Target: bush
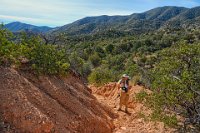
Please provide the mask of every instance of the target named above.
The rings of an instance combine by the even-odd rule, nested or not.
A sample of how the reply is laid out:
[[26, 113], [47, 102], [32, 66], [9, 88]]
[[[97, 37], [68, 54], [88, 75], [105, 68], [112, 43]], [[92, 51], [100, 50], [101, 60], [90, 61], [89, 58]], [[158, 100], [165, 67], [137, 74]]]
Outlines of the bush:
[[20, 46], [15, 44], [11, 41], [9, 41], [13, 36], [13, 34], [8, 31], [4, 29], [3, 30], [1, 26], [0, 28], [0, 64], [7, 65], [5, 66], [10, 66], [12, 64], [19, 65], [20, 63], [18, 59], [20, 57], [22, 53], [21, 54]]
[[53, 74], [66, 74], [67, 70], [68, 70], [70, 65], [69, 64], [67, 60], [67, 58], [64, 51], [62, 50], [58, 50], [57, 51], [56, 46], [49, 45], [45, 45], [35, 44], [32, 49], [31, 52], [30, 54], [29, 52], [29, 58], [32, 64], [32, 68], [36, 70], [38, 73]]
[[101, 59], [97, 53], [94, 53], [94, 54], [89, 57], [91, 58], [89, 58], [91, 62], [94, 67], [98, 67], [100, 65], [101, 61]]
[[154, 121], [160, 121], [164, 123], [166, 125], [170, 127], [176, 127], [178, 122], [178, 121], [175, 115], [170, 115], [172, 116], [164, 114], [163, 114], [157, 111], [152, 111], [154, 112], [150, 115], [150, 119]]
[[102, 85], [111, 81], [112, 81], [112, 74], [109, 70], [105, 69], [98, 68], [98, 69], [93, 70], [91, 74], [89, 75], [88, 80], [89, 82], [97, 85]]
[[81, 72], [80, 72], [83, 77], [86, 78], [87, 78], [89, 74], [90, 74], [92, 70], [91, 69], [91, 64], [89, 63], [84, 63], [81, 69]]
[[137, 101], [141, 102], [145, 100], [146, 99], [148, 95], [147, 92], [146, 92], [143, 90], [141, 91], [135, 95]]
[[79, 55], [75, 52], [74, 52], [68, 57], [70, 65], [72, 69], [78, 72], [80, 72], [83, 66], [84, 61], [83, 60], [83, 59], [79, 57]]
[[40, 39], [37, 37], [32, 36], [30, 37], [26, 37], [19, 43], [21, 44], [17, 44], [9, 40], [13, 40], [11, 38], [12, 34], [11, 34], [7, 31], [3, 29], [0, 29], [0, 63], [9, 66], [13, 64], [14, 65], [20, 67], [20, 58], [25, 58], [29, 61], [29, 65], [31, 65], [34, 70], [38, 73], [49, 74], [66, 74], [69, 67], [70, 66], [68, 62], [67, 57], [64, 50], [58, 50], [55, 46], [49, 45], [45, 45], [41, 44]]
[[113, 49], [114, 49], [114, 45], [110, 44], [108, 44], [105, 48], [105, 49], [108, 54], [112, 53]]
[[[178, 108], [179, 113], [183, 116], [188, 118], [193, 125], [198, 125], [199, 121], [198, 117], [200, 114], [199, 108], [200, 106], [199, 98], [200, 100], [200, 95], [199, 91], [200, 85], [199, 78], [200, 80], [200, 44], [189, 44], [181, 43], [170, 48], [166, 49], [159, 53], [159, 59], [156, 64], [152, 72], [152, 79], [153, 86], [152, 84], [154, 94], [150, 98], [148, 105], [152, 106], [154, 110], [163, 109], [167, 108], [170, 109], [174, 109], [174, 111], [178, 111], [175, 109]], [[170, 123], [173, 123], [173, 121], [166, 120]], [[165, 118], [168, 119], [168, 117]]]
[[132, 83], [135, 85], [140, 85], [141, 84], [140, 79], [141, 77], [139, 75], [135, 75], [132, 80]]

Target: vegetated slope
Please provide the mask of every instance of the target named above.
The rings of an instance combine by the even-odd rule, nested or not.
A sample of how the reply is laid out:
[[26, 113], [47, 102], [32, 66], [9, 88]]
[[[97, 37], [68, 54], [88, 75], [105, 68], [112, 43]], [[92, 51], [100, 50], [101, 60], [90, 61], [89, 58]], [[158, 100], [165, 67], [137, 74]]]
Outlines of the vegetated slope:
[[169, 21], [167, 24], [168, 27], [178, 27], [182, 26], [184, 27], [188, 26], [187, 27], [191, 25], [194, 25], [196, 28], [200, 26], [199, 24], [200, 18], [200, 7], [196, 7], [189, 10], [185, 10], [187, 11], [181, 13]]
[[185, 25], [189, 25], [189, 26], [194, 24], [199, 26], [200, 15], [199, 13], [200, 7], [188, 8], [172, 6], [166, 6], [162, 7], [158, 7], [142, 13], [135, 13], [130, 15], [122, 16], [119, 15], [115, 16], [109, 16], [105, 15], [92, 17], [86, 17], [69, 24], [60, 27], [52, 28], [45, 26], [41, 26], [41, 27], [23, 23], [17, 22], [10, 23], [5, 25], [5, 27], [13, 32], [24, 31], [29, 31], [37, 33], [48, 33], [46, 32], [55, 33], [66, 33], [70, 35], [91, 34], [100, 32], [105, 31], [114, 30], [121, 31], [125, 31], [137, 33], [142, 33], [168, 27], [173, 28], [178, 28], [185, 27]]
[[106, 31], [110, 30], [125, 31], [138, 32], [136, 33], [146, 32], [159, 29], [164, 27], [169, 26], [172, 28], [179, 28], [184, 27], [185, 24], [189, 25], [194, 24], [199, 24], [195, 22], [192, 21], [195, 20], [199, 20], [199, 11], [200, 7], [190, 8], [192, 9], [182, 7], [166, 6], [164, 7], [160, 7], [152, 9], [143, 13], [135, 13], [131, 15], [123, 16], [106, 16], [106, 15], [94, 17], [87, 17], [76, 21], [70, 24], [65, 25], [55, 30], [52, 31], [56, 33], [60, 32], [64, 32], [71, 35], [84, 34], [91, 34], [96, 33], [100, 31]]
[[6, 24], [5, 27], [6, 28], [11, 31], [13, 32], [26, 31], [37, 33], [44, 33], [49, 31], [53, 29], [54, 28], [52, 28], [45, 26], [36, 26], [32, 25], [19, 22], [11, 22], [13, 23]]
[[70, 132], [93, 133], [108, 133], [112, 132], [113, 126], [112, 122], [108, 119], [115, 116], [108, 108], [104, 107], [98, 103], [94, 96], [91, 95], [90, 89], [85, 86], [76, 76], [70, 75], [66, 78], [63, 78], [55, 76], [40, 76], [38, 77], [33, 74], [29, 72], [19, 71], [9, 68], [0, 67], [0, 131], [3, 132], [46, 132], [53, 132], [66, 133]]
[[[115, 118], [114, 120], [115, 128], [114, 133], [171, 133], [175, 131], [175, 130], [171, 128], [165, 127], [163, 122], [145, 120], [144, 116], [142, 119], [142, 115], [149, 116], [151, 112], [151, 110], [146, 107], [141, 103], [135, 102], [137, 101], [133, 98], [136, 96], [134, 95], [145, 89], [142, 87], [137, 85], [132, 87], [129, 93], [130, 98], [129, 99], [128, 105], [129, 109], [128, 108], [129, 113], [127, 115], [125, 112], [121, 111], [117, 111], [117, 109], [119, 102], [118, 92], [119, 92], [116, 86], [116, 83], [109, 83], [103, 86], [97, 87], [91, 85], [90, 87], [93, 93], [97, 98], [100, 101], [104, 104], [112, 108], [113, 111], [118, 113], [119, 117]], [[144, 90], [148, 92], [146, 93], [151, 93], [150, 91], [146, 90]], [[121, 109], [124, 110], [124, 109], [125, 108]]]

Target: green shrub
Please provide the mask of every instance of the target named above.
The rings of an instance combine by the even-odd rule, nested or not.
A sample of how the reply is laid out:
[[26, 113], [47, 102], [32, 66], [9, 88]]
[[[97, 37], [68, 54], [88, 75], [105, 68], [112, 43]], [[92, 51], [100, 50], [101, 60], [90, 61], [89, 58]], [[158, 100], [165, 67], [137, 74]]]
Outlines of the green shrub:
[[78, 52], [74, 52], [68, 57], [70, 65], [72, 69], [78, 71], [76, 72], [80, 72], [82, 67], [83, 67], [83, 63], [84, 63], [83, 59], [79, 57], [80, 56], [76, 53]]
[[95, 53], [91, 56], [89, 57], [91, 58], [89, 58], [91, 62], [94, 67], [98, 67], [100, 65], [101, 61], [101, 59], [97, 53]]
[[131, 80], [134, 85], [140, 84], [140, 77], [141, 79], [140, 75], [135, 75], [132, 80]]
[[67, 60], [67, 58], [64, 51], [62, 50], [58, 50], [57, 51], [56, 46], [49, 45], [45, 45], [35, 44], [32, 49], [30, 53], [29, 52], [29, 57], [30, 61], [32, 64], [32, 68], [36, 70], [38, 73], [53, 74], [66, 74], [67, 70], [68, 70], [70, 65], [69, 64]]
[[150, 116], [150, 120], [155, 121], [160, 121], [164, 123], [166, 125], [170, 127], [176, 127], [178, 122], [178, 121], [175, 115], [171, 115], [171, 116], [164, 114], [158, 111], [153, 111], [153, 112]]
[[2, 29], [2, 27], [0, 27], [0, 64], [1, 64], [9, 66], [12, 64], [18, 65], [21, 63], [18, 60], [18, 59], [21, 55], [22, 54], [20, 48], [20, 46], [15, 44], [11, 41], [9, 41], [13, 36], [14, 35], [5, 29]]
[[32, 66], [33, 71], [34, 69], [37, 73], [50, 74], [66, 74], [69, 67], [70, 66], [68, 62], [67, 57], [64, 50], [59, 50], [55, 47], [57, 46], [48, 45], [44, 45], [40, 42], [40, 38], [33, 36], [29, 37], [25, 35], [19, 44], [17, 44], [11, 41], [12, 39], [12, 34], [6, 30], [1, 28], [0, 29], [0, 61], [1, 65], [5, 65], [9, 66], [13, 64], [14, 65], [20, 66], [20, 58], [25, 58], [29, 61], [29, 65]]
[[112, 53], [113, 49], [114, 49], [114, 45], [110, 44], [108, 44], [105, 48], [105, 49], [108, 54]]
[[112, 81], [112, 74], [109, 70], [105, 69], [98, 68], [94, 70], [93, 70], [91, 74], [89, 75], [88, 80], [89, 82], [97, 85], [101, 85], [105, 83], [107, 83], [111, 81]]
[[91, 64], [89, 63], [84, 63], [81, 69], [81, 72], [80, 72], [83, 77], [86, 78], [87, 78], [89, 74], [90, 74], [92, 70], [91, 69]]
[[145, 97], [146, 99], [148, 95], [147, 92], [146, 92], [143, 90], [141, 91], [135, 95], [137, 101], [141, 102], [144, 101]]

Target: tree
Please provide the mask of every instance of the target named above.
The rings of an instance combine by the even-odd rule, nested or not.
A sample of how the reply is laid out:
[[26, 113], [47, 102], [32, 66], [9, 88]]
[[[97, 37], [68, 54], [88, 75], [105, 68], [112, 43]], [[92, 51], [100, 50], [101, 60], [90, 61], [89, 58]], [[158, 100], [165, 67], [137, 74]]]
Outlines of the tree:
[[94, 53], [94, 54], [89, 57], [91, 58], [89, 58], [93, 66], [96, 67], [100, 65], [101, 61], [101, 59], [97, 53]]
[[198, 125], [200, 121], [199, 117], [200, 115], [200, 109], [199, 111], [200, 105], [200, 44], [182, 44], [182, 43], [177, 46], [174, 46], [170, 48], [163, 50], [159, 55], [159, 63], [157, 64], [153, 70], [154, 78], [153, 82], [153, 86], [155, 93], [156, 94], [162, 96], [163, 105], [161, 106], [163, 107], [167, 105], [170, 107], [175, 107], [180, 108], [183, 114], [189, 119], [191, 123]]
[[107, 83], [111, 81], [112, 81], [112, 76], [113, 74], [107, 69], [98, 68], [92, 71], [92, 72], [88, 77], [88, 81], [91, 83], [98, 85], [104, 85], [102, 84]]
[[95, 48], [95, 50], [99, 56], [100, 57], [102, 58], [105, 57], [105, 53], [102, 47], [98, 46]]
[[105, 48], [106, 52], [108, 53], [112, 53], [113, 49], [114, 49], [114, 45], [110, 44], [108, 44]]
[[69, 58], [69, 62], [72, 69], [78, 71], [76, 72], [80, 72], [80, 70], [82, 67], [84, 62], [82, 58], [80, 58], [76, 52], [74, 52], [67, 58]]

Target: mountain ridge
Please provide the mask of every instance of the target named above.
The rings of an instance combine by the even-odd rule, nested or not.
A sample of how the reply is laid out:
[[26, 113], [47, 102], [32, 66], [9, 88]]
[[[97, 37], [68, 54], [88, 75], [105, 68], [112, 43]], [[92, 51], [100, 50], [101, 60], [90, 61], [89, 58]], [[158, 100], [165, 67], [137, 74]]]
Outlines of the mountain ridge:
[[53, 28], [46, 26], [37, 26], [30, 24], [28, 24], [16, 21], [17, 22], [12, 22], [5, 25], [5, 29], [6, 28], [13, 32], [25, 31], [29, 31], [39, 33], [44, 33], [49, 31], [53, 29]]
[[124, 15], [107, 16], [109, 15], [93, 16], [87, 17], [80, 19], [68, 24], [58, 27], [54, 28], [46, 27], [40, 27], [32, 25], [28, 25], [28, 28], [26, 24], [18, 27], [13, 26], [13, 23], [4, 26], [14, 32], [26, 29], [29, 29], [31, 31], [47, 33], [55, 33], [53, 34], [62, 33], [66, 33], [70, 35], [93, 34], [99, 32], [112, 30], [121, 31], [126, 31], [138, 33], [142, 33], [155, 30], [162, 29], [167, 27], [174, 28], [184, 28], [186, 24], [187, 25], [195, 25], [200, 26], [199, 22], [200, 18], [200, 6], [195, 7], [191, 8], [172, 6], [166, 6], [162, 7], [158, 7], [141, 13], [135, 13], [128, 15]]
[[[165, 6], [163, 7], [158, 7], [147, 11], [142, 13], [134, 13], [130, 15], [122, 16], [109, 16], [105, 15], [92, 17], [86, 17], [69, 24], [62, 26], [56, 30], [54, 30], [55, 34], [57, 32], [63, 32], [67, 33], [71, 35], [88, 34], [92, 34], [100, 31], [104, 31], [112, 29], [112, 30], [123, 31], [129, 31], [139, 33], [148, 31], [161, 29], [165, 27], [167, 25], [174, 28], [180, 28], [186, 23], [189, 25], [194, 23], [199, 24], [189, 20], [197, 19], [195, 18], [199, 19], [200, 13], [200, 7], [189, 8], [172, 6]], [[179, 25], [175, 25], [174, 23], [176, 23], [179, 22]]]

